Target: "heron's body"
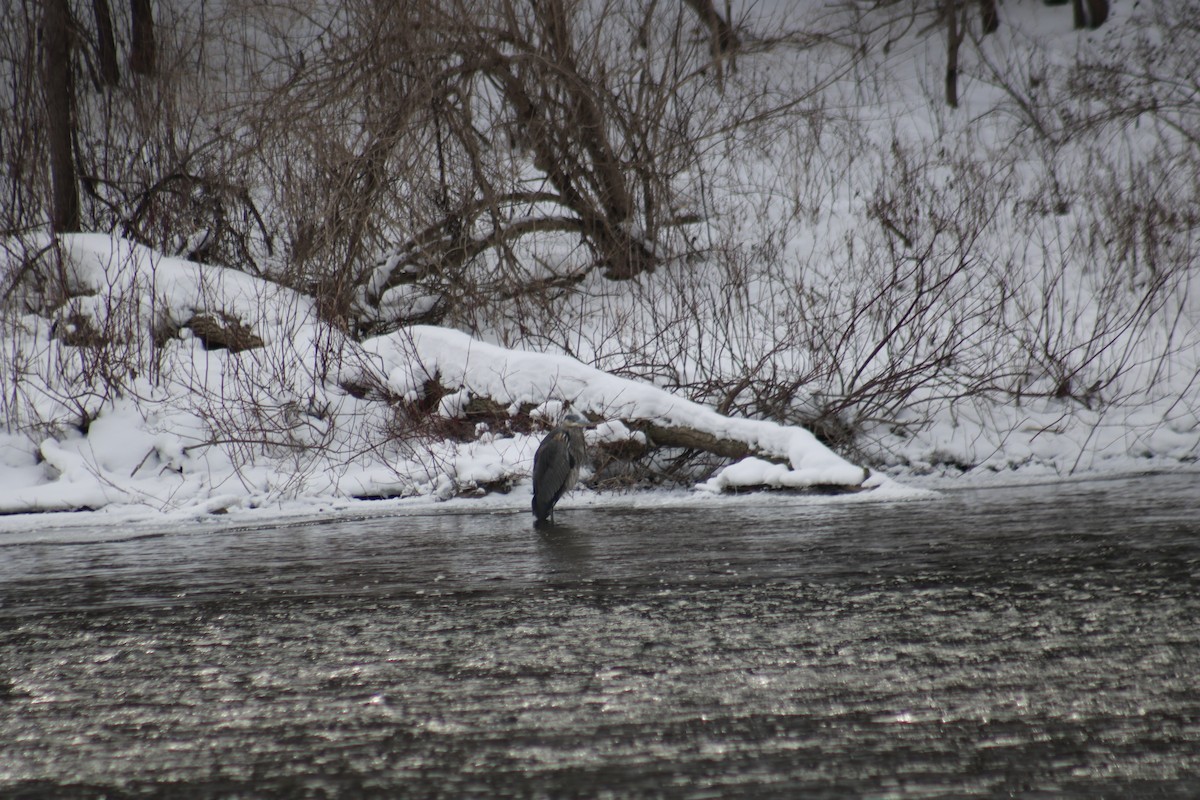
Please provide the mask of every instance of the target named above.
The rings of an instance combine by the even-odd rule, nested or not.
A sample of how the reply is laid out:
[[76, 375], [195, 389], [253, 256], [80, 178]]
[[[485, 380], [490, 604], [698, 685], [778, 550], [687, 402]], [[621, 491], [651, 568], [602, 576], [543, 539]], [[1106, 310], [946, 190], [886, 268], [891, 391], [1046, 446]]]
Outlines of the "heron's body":
[[561, 425], [550, 432], [541, 443], [534, 457], [532, 510], [538, 522], [552, 519], [554, 506], [564, 493], [573, 489], [578, 479], [580, 468], [586, 457], [586, 448], [582, 428], [589, 424], [584, 418], [570, 413]]

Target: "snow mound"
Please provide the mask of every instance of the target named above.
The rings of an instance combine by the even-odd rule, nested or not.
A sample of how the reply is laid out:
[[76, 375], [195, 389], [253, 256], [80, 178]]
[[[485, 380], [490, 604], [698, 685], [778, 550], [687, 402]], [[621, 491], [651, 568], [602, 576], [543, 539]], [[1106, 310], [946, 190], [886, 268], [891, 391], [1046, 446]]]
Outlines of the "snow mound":
[[[859, 486], [867, 476], [863, 469], [837, 456], [805, 429], [764, 421], [732, 418], [643, 382], [619, 377], [584, 364], [569, 356], [501, 348], [456, 331], [433, 327], [419, 326], [364, 342], [364, 349], [377, 358], [390, 390], [402, 396], [415, 396], [427, 380], [435, 378], [445, 387], [488, 398], [516, 413], [522, 405], [538, 407], [561, 398], [574, 409], [612, 420], [635, 421], [669, 427], [685, 427], [718, 439], [743, 442], [757, 454], [786, 463], [774, 463], [770, 481], [746, 469], [731, 473], [722, 485], [729, 488], [757, 485], [797, 488], [820, 485]], [[610, 422], [609, 437], [617, 429]]]
[[[772, 461], [771, 486], [861, 485], [866, 474], [819, 443], [808, 431], [767, 422], [733, 419], [645, 383], [611, 375], [563, 355], [506, 349], [445, 328], [415, 327], [357, 343], [319, 320], [310, 299], [240, 272], [164, 256], [118, 238], [88, 233], [59, 239], [71, 295], [52, 320], [29, 315], [0, 332], [5, 353], [16, 354], [0, 367], [11, 384], [0, 439], [0, 513], [137, 508], [154, 515], [192, 515], [357, 498], [407, 497], [440, 500], [505, 491], [527, 482], [540, 433], [505, 434], [479, 429], [465, 441], [397, 430], [397, 403], [420, 401], [431, 377], [448, 389], [433, 411], [433, 418], [462, 421], [471, 398], [483, 397], [551, 425], [569, 408], [609, 420], [588, 438], [592, 441], [646, 440], [624, 423], [638, 421], [667, 427], [683, 425], [716, 438], [741, 441], [760, 458]], [[199, 316], [248, 333], [244, 350], [201, 335]], [[741, 486], [751, 472], [746, 468], [726, 474], [721, 487]], [[350, 387], [366, 384], [386, 390], [363, 396]], [[525, 508], [526, 494], [517, 492], [512, 505]]]

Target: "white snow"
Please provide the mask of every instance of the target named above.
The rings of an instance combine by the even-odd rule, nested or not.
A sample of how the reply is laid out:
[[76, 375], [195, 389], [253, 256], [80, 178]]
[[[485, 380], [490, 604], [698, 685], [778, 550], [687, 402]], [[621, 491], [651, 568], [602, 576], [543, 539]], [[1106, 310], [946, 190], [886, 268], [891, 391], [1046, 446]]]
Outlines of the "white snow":
[[730, 418], [700, 405], [672, 395], [646, 383], [613, 376], [566, 356], [501, 348], [446, 329], [417, 326], [395, 335], [366, 341], [363, 348], [378, 358], [392, 391], [407, 396], [431, 376], [438, 375], [443, 384], [464, 389], [470, 394], [489, 397], [514, 409], [525, 403], [538, 405], [552, 398], [565, 400], [577, 411], [588, 411], [605, 418], [654, 422], [666, 426], [687, 426], [722, 438], [744, 441], [764, 453], [787, 460], [788, 486], [799, 487], [817, 484], [858, 485], [864, 479], [864, 471], [831, 452], [806, 430], [765, 421]]
[[[527, 478], [540, 433], [500, 436], [484, 431], [474, 441], [456, 442], [416, 433], [411, 439], [393, 437], [388, 427], [396, 399], [419, 400], [426, 380], [435, 376], [450, 392], [439, 401], [438, 417], [459, 418], [471, 397], [486, 396], [514, 410], [534, 405], [532, 416], [553, 425], [567, 407], [607, 418], [600, 431], [589, 434], [593, 442], [642, 437], [621, 420], [688, 426], [722, 437], [737, 437], [790, 465], [776, 464], [771, 485], [859, 485], [867, 473], [821, 445], [808, 431], [767, 422], [729, 418], [645, 383], [610, 375], [567, 356], [501, 348], [449, 329], [418, 326], [356, 344], [319, 322], [308, 299], [240, 273], [166, 257], [114, 237], [82, 234], [61, 239], [74, 284], [82, 294], [73, 311], [110, 335], [128, 337], [130, 347], [150, 349], [149, 337], [167, 326], [179, 326], [196, 314], [223, 315], [248, 325], [265, 344], [245, 351], [207, 350], [186, 328], [163, 344], [155, 376], [126, 376], [123, 391], [95, 390], [82, 406], [68, 398], [89, 379], [88, 348], [68, 346], [33, 321], [6, 331], [6, 348], [24, 353], [23, 363], [51, 365], [51, 369], [14, 375], [15, 413], [0, 438], [0, 513], [106, 509], [127, 522], [142, 513], [184, 517], [265, 507], [302, 512], [315, 502], [348, 501], [357, 497], [404, 497], [440, 500], [481, 493], [489, 483], [516, 482], [510, 505], [525, 509]], [[384, 398], [355, 399], [341, 387], [348, 380], [382, 389]], [[119, 298], [126, 316], [119, 331], [103, 327]], [[721, 485], [738, 485], [737, 473], [728, 474]]]

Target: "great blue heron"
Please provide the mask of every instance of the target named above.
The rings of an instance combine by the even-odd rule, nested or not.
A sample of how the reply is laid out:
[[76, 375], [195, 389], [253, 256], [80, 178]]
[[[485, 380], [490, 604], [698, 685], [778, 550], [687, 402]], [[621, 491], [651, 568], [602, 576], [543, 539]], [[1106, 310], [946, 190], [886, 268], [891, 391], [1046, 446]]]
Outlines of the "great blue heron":
[[558, 427], [554, 428], [542, 441], [534, 456], [532, 510], [538, 522], [553, 518], [554, 505], [566, 491], [573, 489], [578, 479], [580, 468], [586, 457], [586, 452], [583, 429], [593, 424], [578, 414], [568, 413]]

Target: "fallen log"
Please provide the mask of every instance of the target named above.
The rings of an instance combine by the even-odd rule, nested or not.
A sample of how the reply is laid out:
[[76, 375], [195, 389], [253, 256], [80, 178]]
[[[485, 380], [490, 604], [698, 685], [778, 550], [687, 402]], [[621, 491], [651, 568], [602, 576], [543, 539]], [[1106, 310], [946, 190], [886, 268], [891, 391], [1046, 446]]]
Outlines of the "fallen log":
[[[788, 446], [777, 437], [748, 434], [748, 439], [719, 433], [746, 427], [735, 425], [714, 431], [686, 424], [673, 424], [663, 419], [628, 418], [584, 410], [594, 423], [609, 423], [610, 429], [603, 440], [592, 447], [598, 474], [602, 473], [655, 481], [665, 476], [650, 471], [646, 457], [660, 450], [683, 450], [683, 459], [706, 455], [728, 462], [720, 465], [713, 459], [701, 465], [708, 475], [717, 472], [703, 487], [711, 491], [734, 492], [761, 490], [832, 493], [861, 491], [869, 471], [846, 464], [834, 480], [827, 477], [827, 470], [812, 465], [806, 457], [790, 457]], [[526, 402], [518, 406], [481, 394], [472, 394], [463, 411], [471, 425], [462, 425], [462, 434], [470, 438], [478, 423], [486, 423], [486, 429], [493, 433], [531, 433], [539, 426], [531, 416], [534, 406]], [[417, 405], [431, 411], [439, 399], [453, 392], [431, 377], [426, 381], [423, 390], [425, 400], [436, 399], [434, 403], [422, 402]], [[773, 430], [802, 433], [811, 441], [811, 435], [793, 427], [777, 426]], [[612, 470], [614, 463], [625, 467]]]
[[[725, 458], [740, 459], [756, 453], [745, 441], [718, 437], [708, 432], [685, 426], [667, 426], [643, 420], [620, 420], [630, 429], [644, 433], [652, 447], [671, 447], [700, 450]], [[783, 463], [778, 457], [761, 454], [765, 458]]]

